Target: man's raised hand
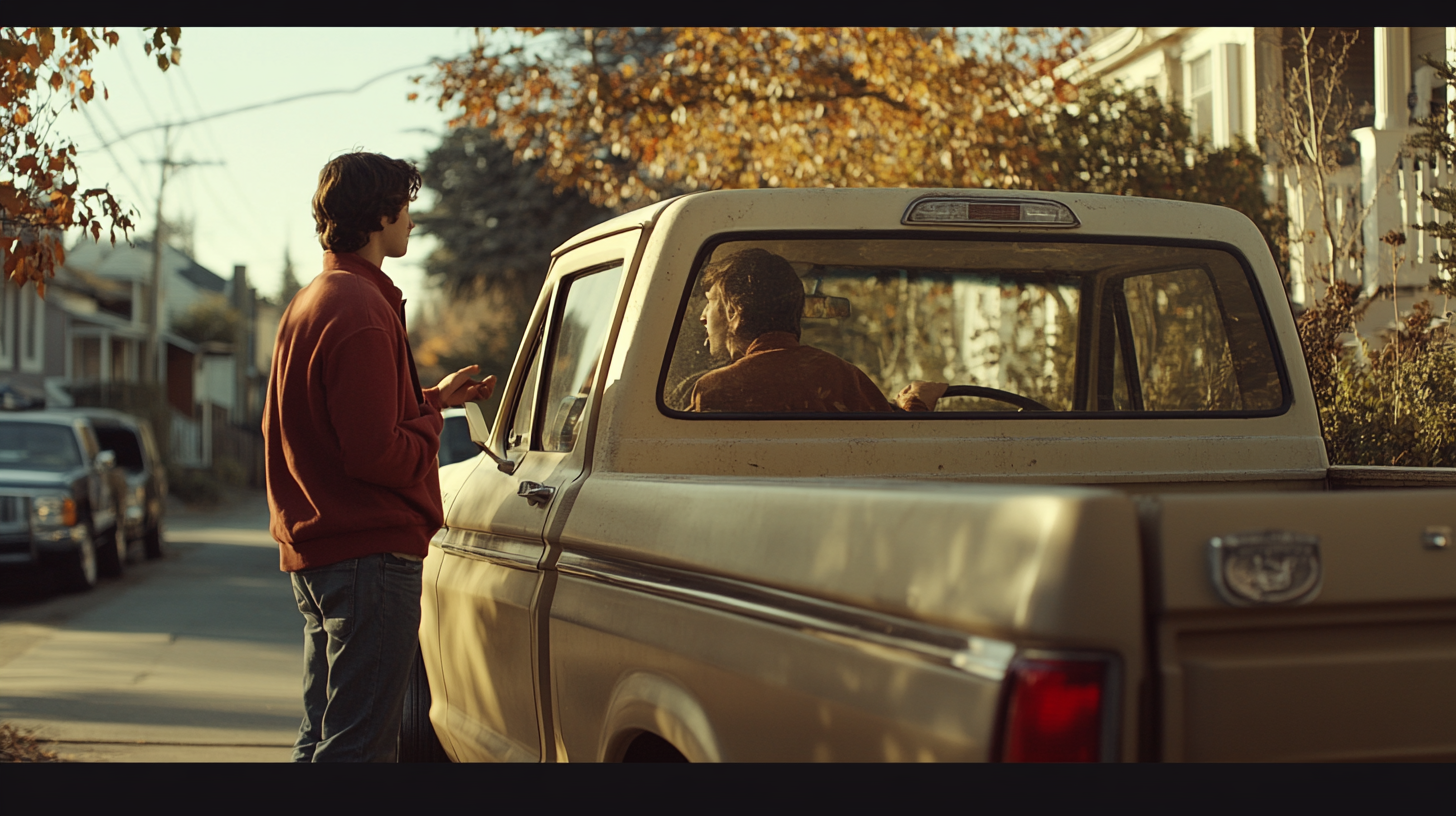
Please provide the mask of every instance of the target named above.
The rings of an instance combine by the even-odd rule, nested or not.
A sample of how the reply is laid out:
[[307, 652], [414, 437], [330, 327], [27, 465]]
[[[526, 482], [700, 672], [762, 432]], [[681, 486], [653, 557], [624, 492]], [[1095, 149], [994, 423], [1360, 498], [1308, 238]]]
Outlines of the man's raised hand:
[[457, 407], [467, 402], [488, 400], [493, 392], [497, 379], [495, 375], [486, 376], [482, 381], [472, 381], [469, 377], [479, 371], [479, 365], [470, 365], [444, 377], [437, 386], [442, 403], [447, 407]]

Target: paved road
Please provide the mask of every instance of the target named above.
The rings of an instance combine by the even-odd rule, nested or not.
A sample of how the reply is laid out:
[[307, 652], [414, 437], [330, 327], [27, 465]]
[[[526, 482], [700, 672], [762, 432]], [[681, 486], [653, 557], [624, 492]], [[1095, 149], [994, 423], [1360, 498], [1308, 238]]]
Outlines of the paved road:
[[301, 623], [286, 575], [279, 571], [276, 544], [268, 537], [266, 500], [259, 490], [237, 495], [228, 506], [207, 513], [176, 508], [167, 521], [168, 557], [162, 561], [131, 565], [123, 579], [104, 580], [94, 592], [52, 597], [9, 581], [0, 590], [0, 720], [33, 730], [62, 756], [81, 761], [287, 761], [301, 713]]

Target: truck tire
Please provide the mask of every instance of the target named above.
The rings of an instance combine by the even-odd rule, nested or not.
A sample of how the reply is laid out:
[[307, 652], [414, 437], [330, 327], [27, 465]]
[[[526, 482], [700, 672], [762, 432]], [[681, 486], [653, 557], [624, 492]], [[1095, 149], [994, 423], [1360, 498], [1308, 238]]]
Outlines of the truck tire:
[[144, 548], [145, 558], [149, 560], [162, 559], [165, 555], [165, 551], [163, 539], [160, 528], [160, 522], [156, 522], [148, 529], [144, 536]]
[[411, 670], [405, 696], [398, 750], [398, 762], [407, 763], [451, 762], [440, 743], [429, 718], [431, 699], [428, 681], [422, 657], [418, 652]]
[[127, 560], [128, 546], [124, 530], [119, 522], [113, 529], [101, 535], [96, 557], [99, 574], [110, 577], [118, 577], [123, 574]]
[[88, 591], [96, 585], [98, 577], [98, 567], [94, 536], [89, 528], [84, 528], [84, 538], [74, 552], [64, 554], [59, 560], [55, 568], [56, 581], [63, 591], [72, 592]]

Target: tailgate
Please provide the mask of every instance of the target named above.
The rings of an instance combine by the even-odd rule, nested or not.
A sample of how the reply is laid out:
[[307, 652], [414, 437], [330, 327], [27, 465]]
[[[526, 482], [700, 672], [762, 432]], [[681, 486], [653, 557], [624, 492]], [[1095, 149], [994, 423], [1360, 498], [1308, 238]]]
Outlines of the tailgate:
[[1151, 634], [1161, 681], [1151, 701], [1161, 716], [1146, 733], [1151, 754], [1170, 761], [1456, 760], [1456, 548], [1439, 536], [1456, 527], [1456, 490], [1383, 490], [1379, 491], [1161, 496], [1144, 504], [1149, 570], [1161, 578], [1161, 599], [1152, 599]]

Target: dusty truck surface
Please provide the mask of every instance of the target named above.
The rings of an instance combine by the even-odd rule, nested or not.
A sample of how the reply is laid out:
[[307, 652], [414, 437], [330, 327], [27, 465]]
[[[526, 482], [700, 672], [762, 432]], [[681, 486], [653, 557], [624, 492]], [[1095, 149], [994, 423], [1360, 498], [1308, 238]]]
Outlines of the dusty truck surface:
[[[721, 191], [679, 197], [609, 220], [559, 247], [493, 422], [472, 410], [480, 455], [440, 470], [446, 520], [426, 560], [420, 663], [411, 684], [401, 745], [405, 758], [529, 761], [723, 760], [1184, 761], [1450, 760], [1456, 757], [1456, 474], [1445, 470], [1330, 466], [1294, 322], [1271, 257], [1255, 226], [1233, 210], [1170, 201], [1068, 194], [899, 189]], [[764, 410], [758, 402], [705, 404], [701, 379], [730, 363], [710, 343], [703, 268], [749, 248], [787, 260], [805, 288], [798, 341], [855, 366], [889, 401], [914, 380], [951, 384], [931, 410]], [[793, 385], [758, 376], [758, 392]]]

